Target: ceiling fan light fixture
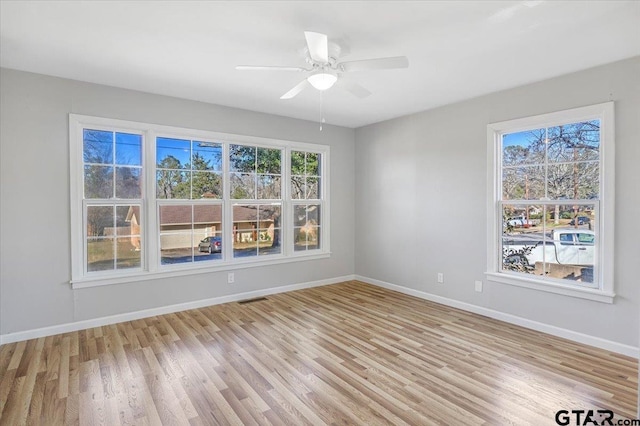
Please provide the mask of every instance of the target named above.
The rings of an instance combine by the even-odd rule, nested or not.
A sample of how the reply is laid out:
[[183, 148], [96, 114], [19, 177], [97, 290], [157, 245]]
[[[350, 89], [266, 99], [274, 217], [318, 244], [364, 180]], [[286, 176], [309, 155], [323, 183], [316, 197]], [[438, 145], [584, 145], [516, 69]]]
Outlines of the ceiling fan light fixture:
[[308, 82], [316, 89], [322, 91], [326, 90], [330, 88], [334, 85], [337, 80], [337, 75], [324, 71], [320, 71], [322, 72], [315, 73], [311, 75], [307, 78]]

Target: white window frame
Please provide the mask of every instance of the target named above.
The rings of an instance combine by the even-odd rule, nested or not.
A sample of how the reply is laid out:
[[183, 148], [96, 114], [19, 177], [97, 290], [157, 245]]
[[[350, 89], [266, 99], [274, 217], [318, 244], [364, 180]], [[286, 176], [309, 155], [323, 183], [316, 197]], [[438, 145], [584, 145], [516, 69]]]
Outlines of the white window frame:
[[[488, 222], [487, 231], [487, 265], [486, 276], [489, 281], [613, 304], [614, 296], [614, 198], [615, 184], [614, 180], [615, 162], [614, 102], [609, 102], [517, 119], [487, 124], [487, 186], [488, 190], [487, 213]], [[502, 214], [500, 207], [502, 192], [501, 172], [502, 164], [502, 156], [501, 147], [502, 135], [539, 128], [556, 126], [563, 124], [593, 120], [600, 119], [600, 189], [598, 225], [597, 233], [599, 240], [596, 256], [598, 264], [596, 270], [599, 288], [580, 287], [569, 283], [565, 284], [556, 280], [544, 280], [533, 275], [501, 273], [502, 258], [500, 254], [502, 227]], [[535, 204], [537, 200], [532, 200], [531, 204]]]
[[[329, 193], [330, 147], [325, 145], [222, 133], [75, 114], [69, 114], [71, 238], [71, 283], [73, 288], [80, 288], [206, 273], [326, 258], [330, 257], [330, 208]], [[141, 268], [134, 270], [125, 270], [87, 273], [86, 268], [84, 232], [86, 224], [84, 216], [83, 181], [83, 132], [84, 128], [141, 134], [143, 139], [142, 166], [142, 206], [141, 243], [142, 251]], [[208, 199], [207, 203], [222, 203], [223, 260], [209, 261], [170, 265], [162, 265], [160, 260], [159, 205], [172, 204], [171, 200], [156, 199], [156, 137], [173, 137], [195, 140], [200, 139], [223, 144], [223, 199]], [[233, 259], [232, 238], [232, 207], [234, 203], [247, 204], [246, 200], [230, 199], [229, 144], [246, 145], [281, 149], [283, 154], [281, 186], [282, 210], [280, 238], [282, 250], [280, 254]], [[293, 207], [298, 200], [290, 199], [290, 160], [291, 150], [321, 153], [321, 175], [320, 200], [310, 200], [320, 205], [323, 213], [320, 232], [321, 246], [318, 250], [293, 251]], [[265, 204], [273, 200], [251, 200], [248, 204]], [[184, 199], [184, 204], [200, 204], [204, 201]]]

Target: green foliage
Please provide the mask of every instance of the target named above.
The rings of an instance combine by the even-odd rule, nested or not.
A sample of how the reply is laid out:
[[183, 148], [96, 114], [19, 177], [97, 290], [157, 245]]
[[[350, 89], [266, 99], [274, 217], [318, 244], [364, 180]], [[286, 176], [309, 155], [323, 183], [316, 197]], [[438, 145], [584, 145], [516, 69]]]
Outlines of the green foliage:
[[210, 171], [212, 168], [209, 160], [205, 160], [205, 158], [196, 152], [193, 156], [192, 164], [188, 163], [183, 166], [179, 160], [172, 156], [166, 156], [158, 165], [158, 169], [157, 184], [157, 194], [158, 198], [175, 199], [216, 198], [222, 198], [222, 184], [220, 174]]

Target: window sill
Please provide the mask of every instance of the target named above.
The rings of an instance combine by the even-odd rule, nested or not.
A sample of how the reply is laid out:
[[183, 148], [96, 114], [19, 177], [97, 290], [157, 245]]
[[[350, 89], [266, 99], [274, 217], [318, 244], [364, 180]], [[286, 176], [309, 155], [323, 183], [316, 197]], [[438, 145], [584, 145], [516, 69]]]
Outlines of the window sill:
[[177, 268], [156, 271], [152, 272], [144, 271], [122, 275], [117, 275], [94, 277], [86, 277], [76, 280], [71, 280], [72, 289], [79, 289], [109, 285], [143, 281], [193, 275], [219, 272], [274, 265], [287, 263], [323, 259], [328, 258], [332, 255], [329, 251], [307, 255], [302, 255], [296, 254], [289, 257], [280, 257], [276, 259], [264, 259], [239, 262], [237, 261], [217, 264], [214, 266], [207, 265], [198, 267], [177, 269]]
[[615, 295], [615, 293], [591, 288], [582, 288], [547, 282], [536, 279], [532, 279], [517, 277], [501, 273], [491, 272], [485, 272], [488, 281], [511, 285], [573, 297], [586, 299], [604, 303], [613, 303]]

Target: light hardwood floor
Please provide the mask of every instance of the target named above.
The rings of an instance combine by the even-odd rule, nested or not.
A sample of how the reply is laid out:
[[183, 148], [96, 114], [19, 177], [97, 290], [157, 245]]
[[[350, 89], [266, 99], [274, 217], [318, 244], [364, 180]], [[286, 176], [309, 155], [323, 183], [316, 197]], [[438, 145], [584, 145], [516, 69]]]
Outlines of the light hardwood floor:
[[636, 406], [637, 360], [355, 281], [275, 295], [249, 303], [231, 303], [0, 346], [0, 425], [36, 424], [125, 425], [303, 424], [522, 425], [555, 425], [555, 411], [579, 409], [612, 409], [617, 418], [634, 418]]

